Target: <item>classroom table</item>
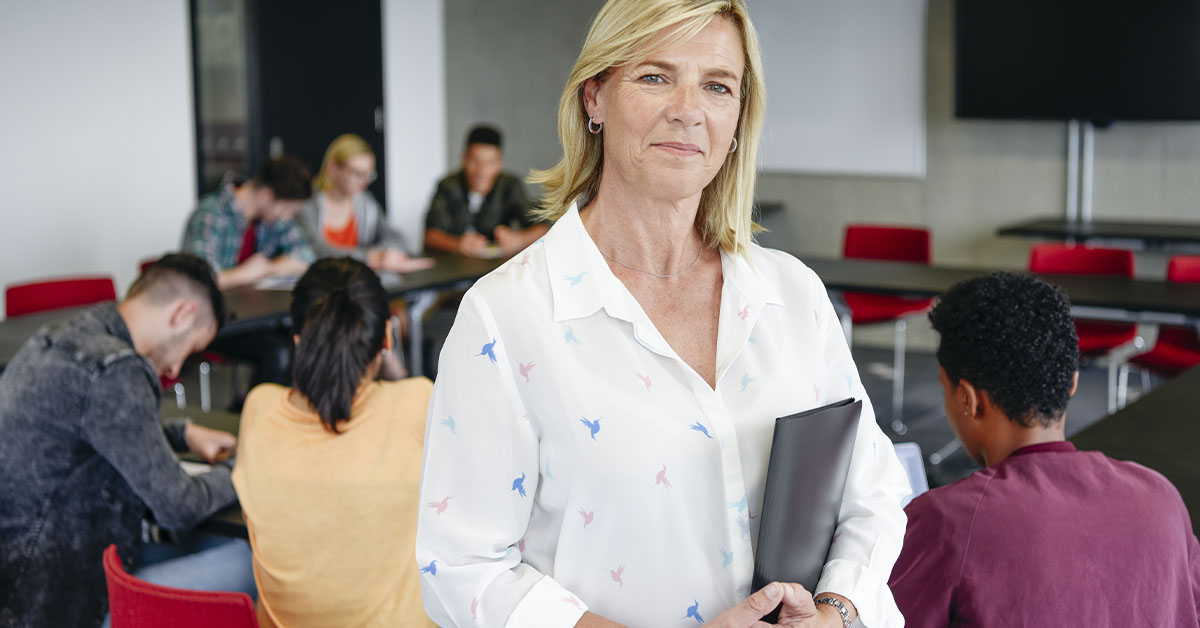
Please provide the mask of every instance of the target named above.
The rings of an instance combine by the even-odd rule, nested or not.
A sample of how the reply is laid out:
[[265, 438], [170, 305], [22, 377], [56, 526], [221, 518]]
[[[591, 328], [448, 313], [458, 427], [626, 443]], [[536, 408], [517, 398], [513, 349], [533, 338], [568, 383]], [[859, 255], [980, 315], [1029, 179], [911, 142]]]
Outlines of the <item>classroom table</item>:
[[1200, 367], [1194, 367], [1153, 390], [1133, 403], [1074, 435], [1070, 439], [1079, 449], [1100, 451], [1116, 459], [1133, 461], [1162, 473], [1179, 491], [1192, 517], [1193, 531], [1200, 531], [1197, 522], [1200, 515], [1200, 457], [1196, 450], [1200, 437], [1200, 421], [1196, 420], [1194, 409], [1200, 402]]
[[1100, 244], [1134, 244], [1147, 249], [1161, 249], [1176, 245], [1200, 245], [1200, 222], [1160, 222], [1104, 220], [1098, 221], [1073, 221], [1061, 218], [1038, 218], [998, 228], [997, 234], [1002, 235], [1041, 238], [1072, 242], [1082, 242]]

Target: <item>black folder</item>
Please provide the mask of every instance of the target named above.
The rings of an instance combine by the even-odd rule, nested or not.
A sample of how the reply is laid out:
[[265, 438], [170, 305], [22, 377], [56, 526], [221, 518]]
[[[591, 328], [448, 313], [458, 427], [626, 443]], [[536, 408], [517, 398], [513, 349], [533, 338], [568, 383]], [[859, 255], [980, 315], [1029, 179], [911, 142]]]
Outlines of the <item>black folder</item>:
[[863, 402], [849, 398], [828, 405], [776, 419], [762, 508], [753, 577], [753, 592], [774, 581], [799, 583], [814, 594], [830, 549], [837, 523]]

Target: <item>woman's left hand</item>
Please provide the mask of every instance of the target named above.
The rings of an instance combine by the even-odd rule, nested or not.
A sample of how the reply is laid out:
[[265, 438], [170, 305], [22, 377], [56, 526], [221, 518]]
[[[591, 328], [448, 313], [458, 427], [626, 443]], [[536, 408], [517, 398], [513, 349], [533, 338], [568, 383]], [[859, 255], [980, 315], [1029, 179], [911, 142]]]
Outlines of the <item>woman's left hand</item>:
[[843, 628], [844, 624], [840, 613], [834, 608], [826, 604], [816, 605], [811, 594], [800, 585], [792, 583], [780, 583], [784, 590], [782, 606], [776, 626], [803, 628]]

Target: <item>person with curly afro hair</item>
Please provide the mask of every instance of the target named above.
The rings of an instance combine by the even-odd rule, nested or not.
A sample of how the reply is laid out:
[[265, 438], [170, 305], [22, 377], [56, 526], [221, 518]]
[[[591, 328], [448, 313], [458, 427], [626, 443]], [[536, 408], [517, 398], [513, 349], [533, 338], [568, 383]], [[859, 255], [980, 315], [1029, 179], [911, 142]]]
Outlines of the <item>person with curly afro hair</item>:
[[953, 484], [931, 490], [910, 503], [904, 545], [888, 584], [910, 628], [960, 626], [1200, 626], [1200, 549], [1187, 511], [1176, 489], [1161, 474], [1134, 463], [1114, 460], [1098, 452], [1077, 451], [1065, 438], [1066, 407], [1078, 384], [1079, 351], [1069, 301], [1057, 287], [1028, 275], [1000, 272], [958, 283], [943, 295], [928, 316], [940, 339], [937, 355], [948, 423], [970, 456], [985, 468]]

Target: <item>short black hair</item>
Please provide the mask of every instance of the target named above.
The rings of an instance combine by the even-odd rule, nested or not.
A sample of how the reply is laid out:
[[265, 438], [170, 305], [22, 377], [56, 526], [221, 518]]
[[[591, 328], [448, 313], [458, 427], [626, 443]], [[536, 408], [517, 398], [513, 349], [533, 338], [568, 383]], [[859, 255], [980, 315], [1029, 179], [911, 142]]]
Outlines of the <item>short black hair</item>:
[[208, 303], [219, 331], [225, 324], [226, 314], [223, 296], [217, 286], [212, 267], [204, 259], [189, 253], [169, 253], [147, 265], [128, 290], [126, 298], [131, 298], [146, 295], [156, 298], [173, 297], [179, 295], [181, 289], [190, 290]]
[[1059, 288], [1033, 276], [1004, 272], [995, 273], [957, 283], [941, 297], [928, 315], [933, 327], [941, 336], [936, 357], [953, 385], [964, 379], [987, 393], [1009, 419], [1027, 427], [1033, 427], [1033, 421], [1048, 426], [1063, 417], [1079, 364], [1078, 338], [1067, 297]]
[[468, 132], [466, 143], [467, 148], [473, 144], [484, 144], [493, 145], [498, 148], [502, 148], [502, 137], [500, 132], [494, 127], [487, 125], [477, 125]]
[[299, 159], [288, 155], [284, 155], [269, 160], [261, 164], [253, 179], [255, 186], [270, 188], [277, 200], [304, 200], [310, 198], [312, 194], [311, 175], [307, 166]]
[[290, 309], [294, 333], [299, 335], [293, 366], [293, 380], [296, 388], [315, 408], [325, 428], [337, 434], [337, 422], [349, 420], [354, 396], [369, 364], [382, 350], [390, 311], [386, 293], [377, 274], [362, 262], [348, 257], [320, 259], [310, 266], [294, 287]]

